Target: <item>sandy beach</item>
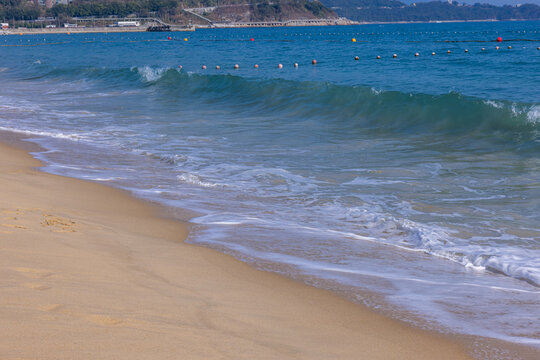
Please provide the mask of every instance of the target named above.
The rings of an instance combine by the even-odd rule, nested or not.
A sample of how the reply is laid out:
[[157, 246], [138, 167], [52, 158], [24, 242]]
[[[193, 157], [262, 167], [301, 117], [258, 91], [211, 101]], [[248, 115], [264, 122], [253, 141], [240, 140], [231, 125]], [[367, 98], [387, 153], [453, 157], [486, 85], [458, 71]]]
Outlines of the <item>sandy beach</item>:
[[0, 359], [361, 359], [470, 359], [465, 344], [456, 339], [413, 328], [349, 302], [330, 292], [310, 287], [274, 274], [258, 271], [228, 256], [209, 249], [183, 243], [190, 226], [168, 218], [164, 210], [134, 198], [127, 193], [98, 184], [47, 174], [35, 169], [41, 164], [27, 153], [29, 145], [4, 135], [0, 150], [0, 242], [1, 252], [0, 271], [2, 282], [0, 293]]

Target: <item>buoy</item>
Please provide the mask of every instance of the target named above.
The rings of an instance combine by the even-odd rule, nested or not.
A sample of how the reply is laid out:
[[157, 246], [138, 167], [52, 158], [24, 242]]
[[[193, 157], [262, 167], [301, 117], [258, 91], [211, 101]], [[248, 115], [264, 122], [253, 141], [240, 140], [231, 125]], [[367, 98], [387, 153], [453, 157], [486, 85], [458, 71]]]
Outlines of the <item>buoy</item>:
[[315, 59], [313, 59], [312, 62], [313, 65], [316, 65], [317, 64], [317, 60]]
[[499, 46], [496, 46], [496, 50], [499, 50]]
[[168, 40], [171, 40], [171, 37], [169, 35]]
[[481, 51], [485, 51], [485, 48], [481, 48]]
[[298, 63], [294, 63], [294, 67], [297, 68], [298, 68]]
[[281, 69], [283, 68], [283, 65], [282, 64], [278, 64], [278, 68]]
[[446, 52], [449, 54], [452, 52], [449, 50]]
[[182, 65], [178, 65], [178, 68], [181, 69], [182, 69]]
[[377, 55], [376, 59], [380, 59], [382, 57], [378, 56]]
[[201, 67], [204, 71], [206, 69], [206, 65], [204, 65]]
[[237, 64], [235, 64], [234, 67], [234, 69], [239, 69], [239, 65]]
[[216, 65], [216, 70], [220, 70], [220, 66], [218, 65]]
[[251, 38], [250, 41], [254, 41], [254, 38]]
[[419, 53], [415, 53], [415, 57], [418, 57], [419, 55]]
[[260, 65], [256, 64], [255, 63], [254, 68], [258, 68], [259, 66]]
[[437, 54], [434, 52], [432, 52], [432, 56], [435, 56]]
[[[19, 35], [23, 35], [23, 33], [19, 33]], [[68, 34], [69, 34], [69, 33], [68, 32]]]
[[355, 60], [359, 60], [359, 56], [355, 56]]
[[540, 47], [537, 47], [537, 50], [540, 50]]
[[188, 39], [186, 38], [184, 38], [184, 41], [188, 41]]
[[352, 42], [356, 42], [356, 38], [352, 38]]
[[498, 42], [502, 42], [502, 37], [498, 37], [496, 41]]
[[[67, 32], [67, 35], [70, 35], [70, 32]], [[21, 34], [22, 36], [22, 33]]]
[[468, 53], [468, 49], [465, 49], [465, 53]]
[[508, 46], [508, 49], [512, 49], [512, 46]]
[[393, 58], [397, 58], [397, 54], [393, 54]]

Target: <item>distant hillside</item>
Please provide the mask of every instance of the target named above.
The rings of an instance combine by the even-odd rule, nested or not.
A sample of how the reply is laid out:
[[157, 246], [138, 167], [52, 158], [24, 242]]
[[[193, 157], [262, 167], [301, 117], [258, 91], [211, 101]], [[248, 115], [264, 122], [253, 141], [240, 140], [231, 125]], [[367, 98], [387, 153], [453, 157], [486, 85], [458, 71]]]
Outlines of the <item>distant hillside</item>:
[[[204, 22], [203, 18], [182, 10], [188, 8], [208, 8], [208, 10], [201, 11], [200, 14], [215, 21], [282, 21], [298, 19], [337, 18], [336, 14], [317, 0], [204, 0], [200, 1], [190, 0], [74, 0], [68, 4], [51, 5], [57, 1], [21, 0], [0, 0], [0, 18], [5, 21], [28, 20], [33, 20], [41, 16], [55, 17], [66, 20], [73, 17], [106, 17], [110, 16], [127, 17], [157, 17], [167, 22], [174, 23], [197, 23]], [[48, 3], [53, 7], [48, 8], [44, 5]]]
[[322, 0], [323, 4], [334, 10], [338, 15], [362, 22], [388, 22], [411, 21], [437, 21], [460, 20], [507, 20], [511, 19], [528, 20], [540, 20], [540, 6], [529, 4], [518, 6], [497, 6], [486, 4], [467, 5], [459, 2], [446, 2], [436, 1], [415, 3], [408, 5], [396, 0]]

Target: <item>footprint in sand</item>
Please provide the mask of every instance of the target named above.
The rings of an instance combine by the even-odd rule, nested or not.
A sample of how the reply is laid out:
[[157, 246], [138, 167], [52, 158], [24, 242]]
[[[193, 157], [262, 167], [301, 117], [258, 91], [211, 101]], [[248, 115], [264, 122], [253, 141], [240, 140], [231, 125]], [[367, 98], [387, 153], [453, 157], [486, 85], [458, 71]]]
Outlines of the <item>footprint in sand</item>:
[[104, 315], [91, 315], [86, 318], [92, 322], [100, 325], [111, 326], [117, 325], [123, 322], [123, 320]]
[[76, 224], [74, 221], [67, 219], [47, 214], [44, 214], [44, 220], [41, 224], [45, 227], [52, 227], [51, 231], [56, 232], [76, 232]]
[[46, 312], [55, 312], [63, 308], [64, 306], [60, 304], [51, 304], [49, 305], [45, 305], [38, 308], [40, 310]]
[[27, 229], [27, 227], [21, 225], [13, 224], [0, 224], [3, 227], [11, 228], [16, 229]]

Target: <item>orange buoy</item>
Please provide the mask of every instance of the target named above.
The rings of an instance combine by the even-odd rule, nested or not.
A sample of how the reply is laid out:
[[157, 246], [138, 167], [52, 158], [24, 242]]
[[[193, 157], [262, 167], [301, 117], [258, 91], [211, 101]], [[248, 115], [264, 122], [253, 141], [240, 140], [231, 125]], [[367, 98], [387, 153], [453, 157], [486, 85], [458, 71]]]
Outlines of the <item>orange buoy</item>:
[[393, 58], [397, 58], [397, 54], [393, 54]]
[[508, 49], [512, 49], [512, 46], [508, 46]]
[[496, 46], [496, 50], [499, 50], [499, 46]]
[[258, 68], [259, 66], [260, 65], [256, 64], [255, 63], [254, 68]]
[[502, 42], [502, 37], [499, 37], [495, 40], [498, 42]]
[[317, 60], [315, 59], [313, 59], [312, 62], [313, 65], [316, 65], [317, 64]]
[[359, 56], [355, 56], [355, 60], [359, 60]]
[[297, 68], [298, 68], [298, 63], [294, 63], [294, 67]]
[[434, 52], [432, 52], [432, 56], [435, 56], [437, 54]]
[[468, 49], [465, 49], [465, 53], [468, 53]]
[[446, 52], [449, 54], [452, 52], [449, 50]]
[[278, 64], [278, 68], [281, 69], [283, 68], [283, 65], [282, 64]]
[[218, 65], [216, 65], [216, 70], [220, 70], [220, 66]]
[[415, 57], [418, 57], [419, 55], [419, 53], [415, 53]]
[[234, 69], [239, 69], [239, 65], [237, 64], [235, 64], [234, 67]]
[[187, 38], [183, 38], [185, 39], [183, 40], [187, 42], [189, 40]]
[[352, 38], [352, 42], [356, 42], [356, 38]]
[[377, 59], [381, 59], [381, 57], [379, 55], [375, 58]]

